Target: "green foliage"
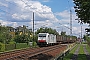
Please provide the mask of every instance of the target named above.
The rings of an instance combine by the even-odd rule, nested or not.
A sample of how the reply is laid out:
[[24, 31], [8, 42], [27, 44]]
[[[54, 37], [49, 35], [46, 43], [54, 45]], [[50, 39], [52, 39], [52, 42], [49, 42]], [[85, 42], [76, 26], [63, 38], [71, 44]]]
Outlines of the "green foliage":
[[82, 44], [80, 44], [80, 47], [79, 54], [84, 54], [84, 52]]
[[27, 35], [23, 34], [21, 35], [19, 35], [15, 36], [14, 41], [17, 43], [24, 43], [29, 41], [29, 37]]
[[10, 44], [15, 44], [16, 42], [15, 43], [14, 38], [12, 38], [9, 43]]
[[78, 60], [87, 60], [86, 55], [84, 54], [78, 54]]
[[89, 19], [90, 21], [90, 0], [73, 0], [75, 4], [75, 8], [74, 6], [75, 10], [75, 11], [79, 19], [79, 23], [80, 21], [82, 24], [82, 22], [86, 23], [90, 23]]
[[54, 29], [45, 27], [46, 28], [41, 28], [37, 30], [36, 34], [41, 33], [46, 33], [58, 35], [60, 34]]
[[7, 44], [6, 43], [5, 48], [6, 51], [15, 49], [15, 47], [16, 49], [15, 44]]
[[86, 45], [86, 48], [90, 55], [90, 46], [88, 45]]
[[34, 47], [38, 45], [37, 44], [36, 42], [33, 42], [33, 45]]
[[86, 40], [88, 41], [86, 42], [90, 42], [90, 37], [89, 37], [86, 35], [84, 35], [83, 39]]
[[19, 49], [28, 47], [30, 46], [26, 44], [28, 43], [17, 43], [16, 45], [16, 49]]
[[[0, 52], [8, 51], [16, 49], [20, 49], [30, 47], [30, 45], [26, 43], [22, 43], [10, 44], [5, 44], [7, 45], [0, 43]], [[36, 46], [36, 43], [34, 43], [34, 46]]]
[[15, 44], [16, 42], [15, 41], [11, 41], [11, 42], [8, 43], [10, 44]]
[[1, 43], [0, 44], [0, 52], [6, 51], [5, 50], [5, 44]]
[[78, 46], [77, 44], [69, 53], [67, 56], [65, 56], [63, 60], [70, 60], [70, 59], [73, 55], [73, 54], [77, 48]]
[[65, 34], [67, 33], [62, 31], [61, 34], [63, 36], [67, 35]]
[[78, 60], [87, 60], [86, 57], [85, 53], [84, 52], [83, 46], [81, 45], [80, 44], [80, 48], [78, 56]]
[[0, 34], [0, 42], [4, 43], [4, 38], [2, 34]]
[[[11, 50], [17, 48], [24, 48], [29, 47], [28, 41], [29, 43], [31, 41], [32, 43], [32, 41], [35, 42], [37, 41], [37, 35], [34, 35], [34, 41], [33, 41], [33, 37], [30, 37], [31, 34], [32, 36], [32, 32], [24, 26], [23, 26], [21, 30], [23, 31], [21, 35], [20, 36], [21, 31], [17, 30], [15, 33], [15, 36], [12, 37], [12, 34], [9, 32], [14, 32], [14, 28], [9, 26], [0, 26], [0, 51]], [[34, 46], [36, 46], [36, 43], [34, 43]], [[16, 44], [17, 42], [18, 44]], [[19, 44], [19, 43], [20, 43], [21, 44]], [[23, 43], [23, 44], [22, 45], [22, 43]]]
[[34, 35], [34, 42], [37, 42], [38, 38], [38, 35]]
[[8, 43], [11, 39], [11, 34], [10, 36], [8, 28], [4, 26], [0, 26], [0, 42], [3, 43]]
[[34, 42], [32, 41], [37, 42], [38, 38], [38, 37], [37, 33], [35, 36], [34, 34], [34, 39], [33, 41], [33, 36], [31, 37], [30, 38], [28, 42]]

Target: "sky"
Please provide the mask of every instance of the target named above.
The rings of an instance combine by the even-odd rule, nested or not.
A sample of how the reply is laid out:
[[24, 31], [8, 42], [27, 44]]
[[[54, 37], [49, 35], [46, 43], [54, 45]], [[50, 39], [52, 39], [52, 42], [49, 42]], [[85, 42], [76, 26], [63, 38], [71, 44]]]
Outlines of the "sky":
[[[71, 16], [72, 15], [71, 19], [72, 17], [72, 35], [76, 36], [80, 36], [81, 34], [81, 27], [80, 23], [77, 23], [79, 22], [75, 20], [77, 17], [75, 12], [74, 11], [74, 4], [72, 0], [0, 0], [0, 22], [2, 25], [16, 27], [25, 25], [29, 27], [27, 28], [32, 28], [33, 22], [32, 24], [33, 18], [33, 11], [34, 13], [35, 26], [34, 24], [35, 28], [35, 30], [36, 30], [42, 27], [46, 27], [50, 28], [55, 29], [60, 33], [62, 31], [66, 32], [67, 35], [70, 35], [70, 9], [72, 12]], [[85, 32], [85, 28], [89, 27], [88, 26], [88, 24], [83, 24], [82, 27], [82, 33], [84, 36]]]

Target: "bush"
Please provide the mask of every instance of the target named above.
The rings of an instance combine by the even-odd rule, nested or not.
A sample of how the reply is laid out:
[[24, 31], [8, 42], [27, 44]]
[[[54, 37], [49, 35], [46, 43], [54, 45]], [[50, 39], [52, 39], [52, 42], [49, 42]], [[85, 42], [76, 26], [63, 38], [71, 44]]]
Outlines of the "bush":
[[13, 42], [9, 42], [9, 44], [15, 44], [17, 42], [11, 41]]
[[14, 41], [17, 43], [25, 43], [29, 41], [29, 37], [27, 35], [23, 34], [21, 35], [19, 35], [15, 36]]
[[0, 42], [0, 52], [6, 51], [5, 50], [5, 44], [4, 44]]
[[16, 45], [16, 49], [19, 49], [28, 47], [30, 46], [26, 44], [28, 43], [17, 43]]
[[37, 46], [37, 43], [35, 42], [33, 42], [34, 46]]
[[7, 44], [6, 43], [5, 48], [6, 51], [15, 49], [15, 47], [16, 49], [15, 44]]

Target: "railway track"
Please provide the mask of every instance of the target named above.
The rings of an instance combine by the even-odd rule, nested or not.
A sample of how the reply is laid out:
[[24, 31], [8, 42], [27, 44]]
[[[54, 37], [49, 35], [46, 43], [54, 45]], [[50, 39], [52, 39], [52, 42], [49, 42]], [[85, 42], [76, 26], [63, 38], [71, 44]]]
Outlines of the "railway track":
[[49, 59], [53, 58], [59, 54], [67, 48], [67, 46], [65, 45], [55, 45], [57, 46], [52, 46], [39, 48], [31, 48], [20, 50], [13, 51], [9, 52], [7, 52], [0, 54], [0, 60], [34, 60], [32, 59], [36, 60], [34, 59], [39, 60], [43, 60], [41, 59], [46, 60], [51, 60]]

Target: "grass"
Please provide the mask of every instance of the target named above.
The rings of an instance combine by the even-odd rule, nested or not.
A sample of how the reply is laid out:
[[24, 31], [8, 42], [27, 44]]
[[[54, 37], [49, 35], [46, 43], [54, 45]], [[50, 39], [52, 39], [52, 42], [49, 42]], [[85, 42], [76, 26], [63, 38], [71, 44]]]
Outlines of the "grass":
[[68, 55], [63, 58], [63, 60], [70, 60], [70, 59], [73, 55], [73, 54], [77, 48], [78, 47], [78, 43], [69, 53]]
[[89, 53], [90, 53], [90, 47], [87, 43], [86, 48]]
[[[87, 60], [86, 57], [85, 53], [84, 52], [83, 47], [80, 43], [80, 47], [78, 56], [77, 60]], [[79, 44], [75, 47], [75, 48], [71, 50], [69, 54], [62, 59], [65, 60], [70, 60], [70, 59], [73, 55], [73, 54], [77, 48]], [[87, 45], [87, 49], [90, 53], [90, 47], [88, 46]]]
[[80, 47], [78, 57], [77, 59], [80, 60], [87, 60], [86, 57], [85, 52], [84, 54], [83, 46], [81, 44]]
[[84, 54], [83, 46], [80, 44], [80, 47], [79, 54]]

